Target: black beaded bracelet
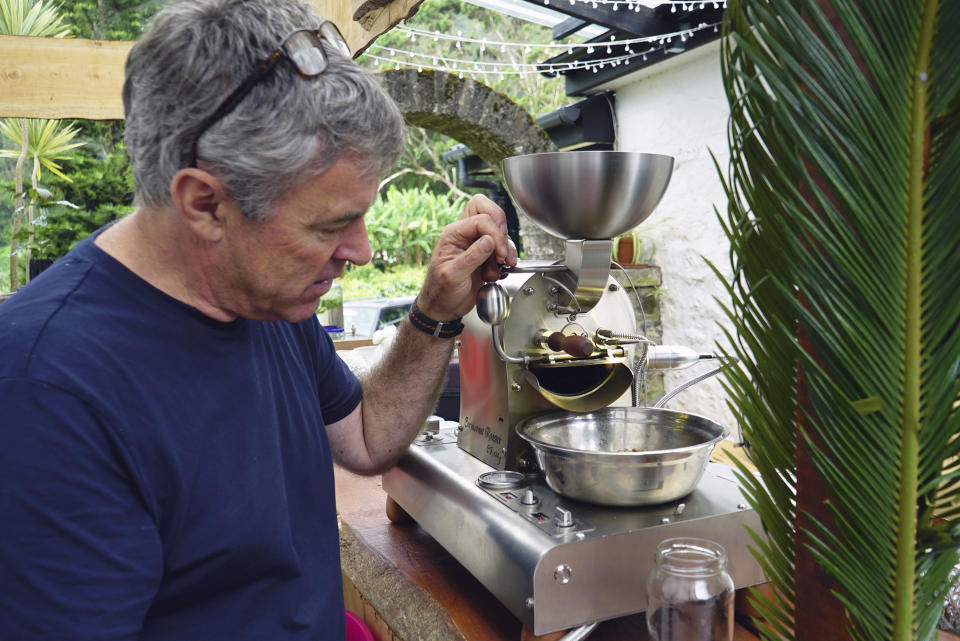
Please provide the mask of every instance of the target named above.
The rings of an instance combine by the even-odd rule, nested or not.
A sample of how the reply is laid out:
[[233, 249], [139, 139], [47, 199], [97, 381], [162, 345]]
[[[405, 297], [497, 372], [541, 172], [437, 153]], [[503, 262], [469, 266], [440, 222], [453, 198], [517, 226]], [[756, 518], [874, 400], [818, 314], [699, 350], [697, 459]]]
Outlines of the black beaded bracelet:
[[416, 329], [440, 339], [452, 338], [460, 334], [464, 328], [462, 318], [458, 318], [444, 321], [436, 321], [424, 315], [416, 306], [416, 300], [410, 307], [409, 316], [412, 324]]

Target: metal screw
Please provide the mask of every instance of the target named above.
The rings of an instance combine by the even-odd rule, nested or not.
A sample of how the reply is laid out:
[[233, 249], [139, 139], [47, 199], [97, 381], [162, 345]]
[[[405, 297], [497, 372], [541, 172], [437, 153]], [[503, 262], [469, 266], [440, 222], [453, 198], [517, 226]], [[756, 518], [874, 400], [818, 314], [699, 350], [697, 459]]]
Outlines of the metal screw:
[[516, 382], [512, 383], [511, 388], [514, 392], [519, 392], [522, 390], [522, 386], [519, 383]]
[[455, 346], [456, 348], [460, 348], [462, 345], [462, 340], [458, 338], [459, 339], [455, 339]]
[[529, 609], [533, 609], [534, 607], [534, 599], [531, 597], [527, 597], [524, 602], [525, 607]]
[[736, 505], [738, 509], [743, 510], [747, 509], [748, 506], [747, 505], [743, 503], [740, 503]]
[[531, 286], [527, 286], [522, 289], [522, 293], [527, 296], [531, 296], [535, 293], [535, 289]]
[[556, 514], [554, 521], [555, 525], [559, 527], [570, 527], [574, 525], [574, 521], [571, 512], [559, 506], [557, 506], [555, 510]]
[[616, 284], [612, 283], [608, 285], [608, 290], [612, 292], [618, 291], [620, 287]]
[[663, 524], [668, 524], [670, 521], [669, 517], [662, 517], [660, 521], [662, 525]]
[[675, 513], [678, 516], [682, 514], [685, 508], [685, 504], [683, 503], [679, 503], [676, 508]]
[[565, 564], [561, 564], [555, 570], [554, 575], [555, 581], [563, 585], [570, 583], [572, 576], [572, 568]]

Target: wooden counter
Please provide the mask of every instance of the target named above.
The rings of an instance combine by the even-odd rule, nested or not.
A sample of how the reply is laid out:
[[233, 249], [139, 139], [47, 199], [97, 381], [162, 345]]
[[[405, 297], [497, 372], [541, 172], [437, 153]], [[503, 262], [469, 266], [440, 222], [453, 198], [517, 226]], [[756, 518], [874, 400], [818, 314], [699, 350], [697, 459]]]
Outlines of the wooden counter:
[[[386, 496], [379, 477], [361, 477], [336, 467], [336, 497], [340, 515], [341, 549], [345, 596], [348, 609], [362, 617], [380, 641], [520, 641], [522, 626], [518, 619], [508, 610], [428, 534], [416, 524], [396, 525], [388, 520], [385, 512]], [[589, 641], [641, 641], [647, 639], [643, 614], [603, 622], [589, 637]], [[734, 641], [752, 641], [757, 638], [739, 625]]]

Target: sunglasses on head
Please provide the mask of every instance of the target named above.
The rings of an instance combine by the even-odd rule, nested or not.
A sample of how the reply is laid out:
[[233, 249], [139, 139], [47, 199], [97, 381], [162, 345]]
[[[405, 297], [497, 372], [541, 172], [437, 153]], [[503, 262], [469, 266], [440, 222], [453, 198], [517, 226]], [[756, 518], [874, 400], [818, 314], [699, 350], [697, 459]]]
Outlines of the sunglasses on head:
[[349, 47], [335, 24], [325, 20], [317, 29], [297, 29], [284, 38], [278, 48], [265, 59], [259, 62], [253, 72], [222, 102], [218, 108], [201, 122], [194, 130], [191, 136], [190, 151], [187, 166], [193, 168], [197, 166], [199, 139], [211, 126], [229, 114], [253, 88], [256, 84], [270, 73], [282, 59], [290, 60], [300, 76], [306, 79], [313, 78], [323, 73], [328, 68], [328, 58], [322, 47], [321, 39], [331, 45], [339, 52], [348, 57], [352, 55]]

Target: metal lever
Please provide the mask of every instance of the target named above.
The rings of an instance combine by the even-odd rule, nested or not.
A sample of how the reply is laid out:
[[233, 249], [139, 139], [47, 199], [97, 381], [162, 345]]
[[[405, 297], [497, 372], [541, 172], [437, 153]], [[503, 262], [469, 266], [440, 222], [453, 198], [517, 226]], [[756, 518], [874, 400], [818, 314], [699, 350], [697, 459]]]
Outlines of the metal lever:
[[503, 323], [508, 311], [508, 298], [504, 289], [498, 283], [488, 282], [482, 286], [478, 292], [476, 308], [477, 314], [481, 321], [491, 326], [492, 341], [495, 351], [503, 361], [513, 363], [523, 363], [527, 360], [522, 357], [509, 356], [505, 353], [502, 343], [502, 335]]

